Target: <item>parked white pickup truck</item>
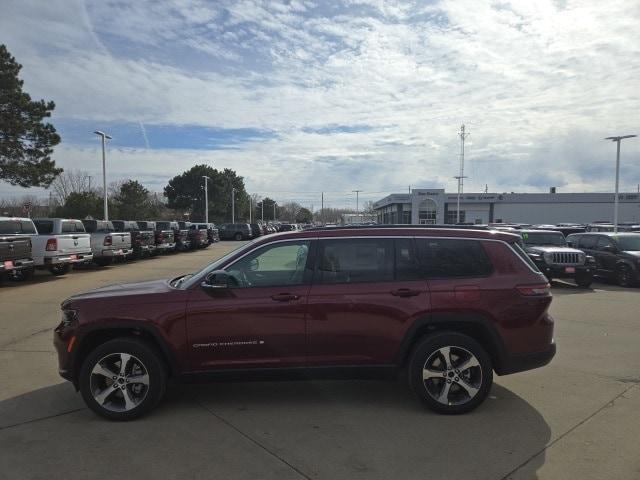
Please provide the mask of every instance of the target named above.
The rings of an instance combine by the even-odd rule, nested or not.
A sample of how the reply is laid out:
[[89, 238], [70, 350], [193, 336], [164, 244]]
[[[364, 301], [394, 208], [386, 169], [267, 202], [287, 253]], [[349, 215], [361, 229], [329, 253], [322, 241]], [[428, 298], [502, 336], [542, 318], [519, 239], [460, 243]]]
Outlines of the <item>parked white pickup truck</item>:
[[125, 259], [133, 253], [132, 247], [131, 236], [130, 232], [116, 232], [114, 226], [111, 221], [97, 220], [81, 220], [87, 233], [91, 234], [91, 248], [93, 255], [93, 262], [100, 266], [107, 266], [113, 263], [117, 259]]
[[80, 220], [57, 218], [39, 218], [33, 220], [39, 234], [32, 237], [32, 255], [36, 267], [48, 269], [54, 275], [62, 275], [68, 273], [74, 264], [91, 262], [93, 257], [90, 242], [90, 235], [85, 232], [85, 228]]

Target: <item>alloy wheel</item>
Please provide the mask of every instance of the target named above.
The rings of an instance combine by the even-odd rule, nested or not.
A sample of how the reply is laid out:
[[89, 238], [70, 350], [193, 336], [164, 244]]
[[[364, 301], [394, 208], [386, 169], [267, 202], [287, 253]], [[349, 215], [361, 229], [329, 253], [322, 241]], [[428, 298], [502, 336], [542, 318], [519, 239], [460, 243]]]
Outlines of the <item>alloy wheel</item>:
[[483, 374], [480, 362], [469, 350], [456, 346], [444, 346], [432, 352], [423, 366], [422, 377], [427, 392], [435, 400], [444, 405], [461, 405], [467, 403], [477, 395], [482, 385]]
[[92, 395], [97, 404], [110, 412], [127, 412], [137, 407], [147, 396], [149, 389], [149, 373], [145, 365], [136, 357], [127, 353], [112, 353], [102, 358], [94, 365], [90, 375], [90, 387]]

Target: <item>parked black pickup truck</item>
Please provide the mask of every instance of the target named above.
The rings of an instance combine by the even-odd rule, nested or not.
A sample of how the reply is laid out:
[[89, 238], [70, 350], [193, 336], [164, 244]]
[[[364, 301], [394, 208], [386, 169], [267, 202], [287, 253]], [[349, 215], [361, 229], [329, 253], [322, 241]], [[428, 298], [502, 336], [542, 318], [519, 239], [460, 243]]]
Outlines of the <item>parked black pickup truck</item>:
[[6, 217], [0, 217], [0, 282], [7, 277], [19, 275], [23, 278], [33, 275], [34, 263], [32, 256], [32, 246], [30, 236], [37, 233], [33, 222], [29, 219]]
[[156, 249], [155, 242], [155, 234], [153, 230], [146, 230], [140, 229], [137, 222], [133, 221], [115, 220], [112, 222], [116, 232], [129, 232], [131, 235], [131, 240], [134, 258], [141, 258], [153, 255]]

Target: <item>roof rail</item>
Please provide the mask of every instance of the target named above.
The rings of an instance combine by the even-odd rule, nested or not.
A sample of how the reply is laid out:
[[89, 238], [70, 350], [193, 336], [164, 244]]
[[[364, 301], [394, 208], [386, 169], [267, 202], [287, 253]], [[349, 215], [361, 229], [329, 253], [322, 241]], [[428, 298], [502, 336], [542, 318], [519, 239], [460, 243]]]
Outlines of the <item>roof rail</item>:
[[371, 229], [387, 229], [391, 228], [396, 229], [400, 228], [415, 229], [419, 228], [432, 229], [458, 229], [481, 230], [490, 230], [491, 228], [486, 225], [467, 225], [445, 224], [422, 224], [418, 225], [412, 224], [383, 224], [381, 225], [354, 225], [344, 226], [322, 227], [314, 227], [304, 230], [307, 231], [323, 231], [346, 230]]

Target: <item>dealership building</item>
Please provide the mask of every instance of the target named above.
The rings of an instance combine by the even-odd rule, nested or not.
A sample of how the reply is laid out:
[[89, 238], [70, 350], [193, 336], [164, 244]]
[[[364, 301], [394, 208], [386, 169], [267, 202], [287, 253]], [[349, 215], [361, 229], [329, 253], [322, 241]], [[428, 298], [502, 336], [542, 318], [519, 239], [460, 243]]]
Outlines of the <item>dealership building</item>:
[[[460, 222], [483, 224], [492, 222], [544, 224], [554, 224], [566, 222], [589, 223], [596, 221], [613, 221], [614, 201], [614, 193], [464, 193], [460, 199]], [[442, 189], [412, 189], [410, 193], [389, 195], [374, 203], [377, 220], [379, 224], [451, 224], [457, 222], [457, 193], [447, 193]], [[640, 222], [640, 193], [619, 193], [619, 222]]]

